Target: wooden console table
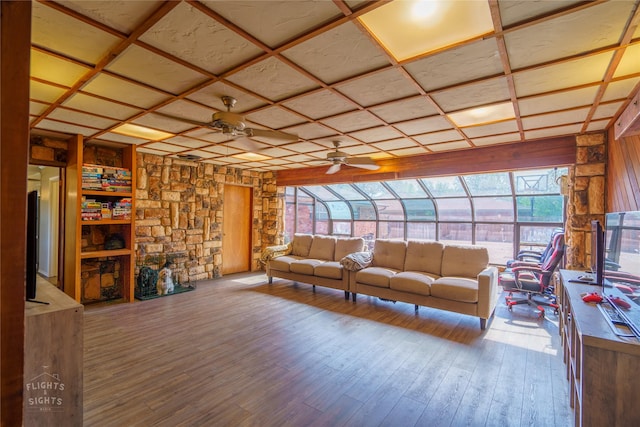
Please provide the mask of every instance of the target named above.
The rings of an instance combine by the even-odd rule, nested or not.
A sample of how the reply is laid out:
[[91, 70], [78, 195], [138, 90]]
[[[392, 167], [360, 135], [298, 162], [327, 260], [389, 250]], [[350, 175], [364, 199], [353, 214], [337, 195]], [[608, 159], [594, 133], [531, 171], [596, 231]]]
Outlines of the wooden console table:
[[596, 292], [602, 293], [602, 287], [569, 282], [584, 273], [580, 271], [561, 270], [561, 287], [558, 291], [561, 308], [561, 320], [560, 327], [563, 340], [564, 360], [570, 387], [570, 405], [575, 411], [575, 426], [640, 426], [640, 407], [637, 403], [640, 395], [640, 341], [634, 338], [621, 338], [616, 336], [600, 311], [594, 303], [585, 303], [582, 299], [582, 294]]
[[27, 301], [25, 308], [24, 394], [24, 426], [83, 426], [83, 306], [49, 283], [39, 283], [37, 289], [37, 300], [50, 303], [45, 305]]

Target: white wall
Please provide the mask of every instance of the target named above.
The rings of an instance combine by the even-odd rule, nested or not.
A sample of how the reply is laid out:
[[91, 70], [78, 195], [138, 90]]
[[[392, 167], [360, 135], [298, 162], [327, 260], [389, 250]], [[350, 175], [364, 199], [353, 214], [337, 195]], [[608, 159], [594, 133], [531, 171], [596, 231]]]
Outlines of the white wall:
[[59, 208], [57, 194], [51, 194], [51, 185], [57, 186], [59, 182], [59, 168], [45, 167], [41, 170], [40, 200], [39, 213], [39, 246], [38, 251], [39, 269], [39, 273], [47, 277], [57, 276], [58, 238], [58, 222], [57, 217]]

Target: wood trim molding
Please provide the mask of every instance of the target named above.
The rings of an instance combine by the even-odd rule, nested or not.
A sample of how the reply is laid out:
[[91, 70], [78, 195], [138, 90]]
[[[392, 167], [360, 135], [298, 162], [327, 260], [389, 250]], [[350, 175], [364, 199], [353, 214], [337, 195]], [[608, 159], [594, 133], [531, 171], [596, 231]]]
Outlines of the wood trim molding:
[[30, 57], [31, 2], [13, 1], [1, 1], [0, 6], [0, 91], [2, 95], [0, 102], [0, 295], [0, 385], [1, 394], [0, 421], [1, 426], [20, 426], [23, 421], [25, 294], [26, 203], [28, 150], [29, 146], [29, 76]]
[[276, 175], [277, 186], [290, 186], [401, 179], [489, 172], [529, 168], [564, 166], [574, 164], [576, 160], [576, 141], [574, 135], [540, 140], [476, 148], [451, 152], [437, 153], [377, 161], [381, 168], [376, 171], [368, 171], [351, 167], [344, 167], [336, 174], [326, 175], [327, 166], [285, 170], [278, 171]]

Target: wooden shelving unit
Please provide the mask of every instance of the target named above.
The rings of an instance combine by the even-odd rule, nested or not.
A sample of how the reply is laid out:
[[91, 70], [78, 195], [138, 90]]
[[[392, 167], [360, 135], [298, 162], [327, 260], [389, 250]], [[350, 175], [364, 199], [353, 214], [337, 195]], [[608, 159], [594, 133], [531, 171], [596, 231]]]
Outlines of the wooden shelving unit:
[[[570, 387], [570, 406], [574, 409], [576, 427], [585, 426], [623, 426], [640, 425], [640, 408], [637, 404], [637, 397], [640, 393], [640, 341], [634, 338], [623, 338], [616, 336], [600, 311], [594, 303], [587, 303], [582, 300], [582, 294], [603, 291], [600, 287], [569, 282], [585, 272], [566, 270], [561, 270], [561, 288], [557, 291], [561, 296], [561, 318], [560, 327], [563, 341], [564, 359], [567, 377]], [[607, 295], [615, 291], [607, 287]]]
[[[116, 261], [119, 265], [117, 280], [120, 288], [121, 299], [125, 301], [134, 301], [134, 273], [135, 263], [134, 254], [135, 232], [135, 202], [134, 193], [136, 186], [136, 145], [111, 145], [103, 148], [116, 152], [122, 164], [101, 164], [106, 167], [119, 167], [131, 170], [131, 192], [82, 190], [82, 167], [85, 163], [85, 150], [97, 147], [97, 145], [85, 143], [81, 134], [77, 136], [69, 143], [66, 176], [64, 270], [62, 281], [65, 293], [81, 303], [101, 301], [97, 298], [85, 298], [83, 286], [83, 263], [90, 261]], [[114, 201], [125, 198], [131, 199], [131, 219], [114, 219], [82, 220], [82, 201], [84, 197], [101, 201]], [[104, 234], [117, 233], [124, 239], [124, 248], [108, 250], [100, 247], [100, 243], [89, 246], [83, 246], [83, 235], [91, 232], [93, 227], [99, 227]]]

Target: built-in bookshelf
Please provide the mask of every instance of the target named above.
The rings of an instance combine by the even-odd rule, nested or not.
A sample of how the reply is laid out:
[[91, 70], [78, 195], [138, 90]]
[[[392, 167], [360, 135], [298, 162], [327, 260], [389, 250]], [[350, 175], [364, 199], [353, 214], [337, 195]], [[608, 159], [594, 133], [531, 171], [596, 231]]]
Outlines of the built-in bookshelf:
[[135, 200], [133, 192], [136, 184], [135, 173], [136, 154], [134, 145], [99, 144], [85, 142], [79, 134], [69, 143], [68, 162], [66, 170], [65, 251], [64, 274], [62, 281], [66, 293], [80, 303], [88, 303], [115, 300], [134, 301], [134, 284]]

